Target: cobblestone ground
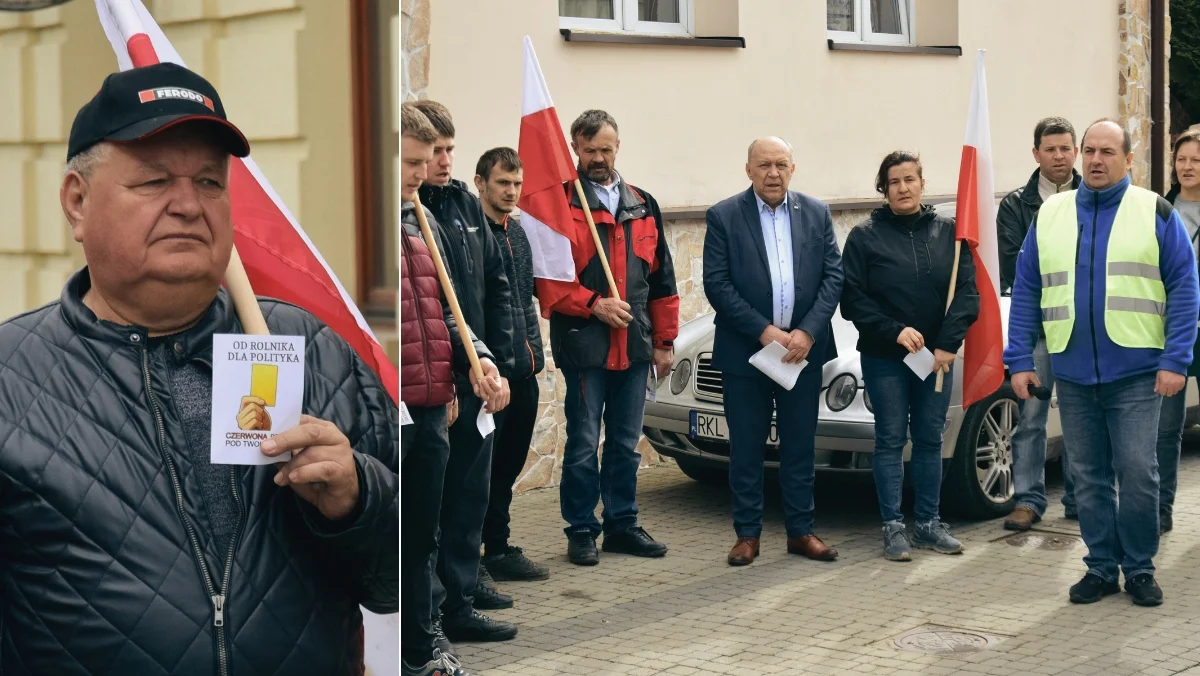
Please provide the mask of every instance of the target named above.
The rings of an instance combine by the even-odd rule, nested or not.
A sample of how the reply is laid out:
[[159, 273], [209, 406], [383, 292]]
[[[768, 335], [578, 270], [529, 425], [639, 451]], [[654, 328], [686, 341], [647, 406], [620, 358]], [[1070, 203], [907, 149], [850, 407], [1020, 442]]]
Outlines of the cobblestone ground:
[[[1161, 608], [1138, 608], [1122, 593], [1085, 607], [1069, 604], [1066, 591], [1082, 574], [1084, 549], [1075, 523], [1062, 518], [1061, 480], [1051, 478], [1052, 506], [1028, 545], [1014, 545], [999, 521], [950, 523], [968, 550], [959, 557], [918, 550], [911, 564], [887, 562], [880, 557], [881, 538], [873, 485], [862, 477], [818, 477], [817, 533], [841, 553], [836, 563], [820, 563], [787, 554], [778, 493], [769, 495], [761, 557], [750, 567], [730, 568], [724, 559], [733, 542], [728, 489], [693, 482], [672, 465], [642, 471], [638, 493], [643, 526], [672, 549], [664, 559], [646, 559], [602, 553], [600, 565], [588, 569], [567, 563], [556, 489], [532, 492], [514, 500], [514, 542], [553, 571], [547, 582], [501, 584], [516, 600], [516, 607], [493, 615], [520, 624], [520, 635], [512, 642], [459, 646], [464, 664], [480, 674], [696, 674], [1146, 674], [1200, 674], [1200, 571], [1196, 565], [1200, 532], [1200, 445], [1189, 439], [1181, 468], [1174, 531], [1164, 536], [1156, 564], [1166, 600]], [[956, 650], [942, 655], [900, 650], [896, 641], [912, 630], [924, 632], [899, 642], [929, 650]]]

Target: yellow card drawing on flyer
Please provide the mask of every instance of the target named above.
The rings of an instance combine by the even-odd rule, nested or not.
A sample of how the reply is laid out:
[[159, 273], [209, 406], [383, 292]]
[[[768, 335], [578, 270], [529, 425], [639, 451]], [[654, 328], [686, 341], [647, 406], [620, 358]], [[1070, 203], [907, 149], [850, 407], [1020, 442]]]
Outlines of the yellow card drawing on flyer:
[[269, 364], [251, 364], [251, 376], [250, 395], [263, 399], [268, 407], [275, 407], [276, 395], [278, 379], [278, 366]]
[[305, 339], [301, 336], [255, 336], [235, 334], [216, 334], [213, 338], [213, 384], [211, 448], [212, 463], [219, 464], [260, 465], [291, 460], [290, 452], [274, 457], [264, 456], [259, 449], [261, 443], [272, 436], [298, 425], [303, 404]]

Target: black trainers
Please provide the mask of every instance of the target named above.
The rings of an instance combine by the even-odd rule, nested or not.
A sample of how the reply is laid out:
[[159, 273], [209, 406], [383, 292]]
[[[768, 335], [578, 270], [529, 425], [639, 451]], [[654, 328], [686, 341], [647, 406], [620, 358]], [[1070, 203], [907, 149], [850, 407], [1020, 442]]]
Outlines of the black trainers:
[[636, 556], [653, 558], [662, 557], [667, 553], [667, 545], [655, 541], [642, 527], [636, 527], [619, 532], [606, 535], [603, 542], [603, 551], [628, 554]]
[[1095, 574], [1087, 573], [1081, 580], [1070, 588], [1069, 598], [1072, 603], [1083, 604], [1095, 603], [1104, 597], [1119, 592], [1121, 588], [1117, 582], [1107, 582]]
[[492, 590], [497, 590], [497, 586], [488, 569], [484, 565], [481, 559], [477, 574], [477, 585]]
[[486, 610], [494, 610], [512, 608], [514, 604], [512, 597], [501, 592], [494, 588], [489, 588], [483, 585], [481, 580], [479, 585], [470, 593], [473, 599], [473, 606], [479, 609]]
[[1149, 573], [1136, 574], [1132, 579], [1126, 579], [1125, 586], [1125, 591], [1131, 595], [1133, 603], [1140, 606], [1157, 606], [1163, 603], [1163, 594], [1153, 575]]
[[549, 579], [549, 571], [547, 567], [538, 564], [527, 558], [520, 547], [508, 547], [503, 553], [485, 556], [482, 561], [487, 570], [492, 578], [504, 581], [533, 581]]
[[1173, 515], [1169, 512], [1160, 512], [1160, 535], [1170, 531], [1173, 529]]
[[472, 608], [469, 613], [453, 618], [447, 617], [443, 619], [444, 630], [449, 639], [456, 642], [483, 642], [506, 641], [515, 638], [518, 632], [518, 627], [514, 624], [493, 619]]
[[598, 564], [599, 557], [595, 542], [595, 536], [588, 531], [578, 531], [568, 535], [568, 558], [570, 562], [577, 565], [590, 566]]
[[435, 637], [435, 644], [436, 648], [441, 653], [458, 659], [458, 654], [455, 648], [446, 635], [443, 629], [441, 618], [440, 618], [433, 620], [432, 625], [433, 633]]

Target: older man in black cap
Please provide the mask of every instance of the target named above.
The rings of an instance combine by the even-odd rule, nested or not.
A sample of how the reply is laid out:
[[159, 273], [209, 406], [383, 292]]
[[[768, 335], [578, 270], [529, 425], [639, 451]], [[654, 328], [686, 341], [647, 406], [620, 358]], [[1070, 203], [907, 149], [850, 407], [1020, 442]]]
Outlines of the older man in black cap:
[[88, 266], [71, 277], [58, 301], [0, 325], [0, 590], [5, 599], [0, 636], [0, 672], [7, 674], [358, 674], [361, 668], [361, 604], [378, 613], [397, 612], [398, 410], [378, 379], [349, 346], [304, 310], [264, 298], [259, 302], [271, 333], [306, 337], [304, 412], [300, 425], [261, 444], [264, 454], [294, 453], [286, 465], [224, 466], [210, 461], [213, 335], [242, 332], [230, 298], [220, 287], [233, 244], [229, 190], [230, 158], [248, 155], [248, 142], [226, 118], [218, 93], [203, 78], [179, 66], [163, 64], [110, 75], [72, 124], [60, 200], [75, 239], [82, 244]]

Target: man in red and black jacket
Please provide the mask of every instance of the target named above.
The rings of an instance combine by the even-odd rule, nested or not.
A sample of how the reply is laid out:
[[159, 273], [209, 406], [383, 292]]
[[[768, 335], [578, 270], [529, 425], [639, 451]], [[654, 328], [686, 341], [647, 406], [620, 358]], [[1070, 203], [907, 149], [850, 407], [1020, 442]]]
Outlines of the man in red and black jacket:
[[[560, 487], [560, 506], [565, 522], [570, 562], [580, 565], [595, 565], [600, 560], [594, 539], [604, 532], [603, 550], [655, 558], [665, 555], [667, 546], [652, 539], [637, 523], [636, 474], [641, 459], [636, 447], [640, 439], [649, 369], [653, 366], [658, 379], [666, 378], [671, 369], [674, 341], [678, 331], [678, 299], [673, 268], [658, 204], [650, 194], [625, 182], [614, 168], [619, 143], [617, 123], [606, 111], [588, 110], [572, 124], [571, 135], [587, 202], [601, 238], [620, 299], [612, 297], [579, 197], [572, 183], [564, 184], [575, 220], [571, 246], [577, 278], [571, 282], [537, 279], [538, 295], [543, 314], [550, 319], [552, 356], [568, 382], [565, 406], [568, 428]], [[600, 470], [597, 450], [602, 419], [605, 427], [604, 470]], [[593, 514], [602, 494], [605, 498], [603, 526]]]

